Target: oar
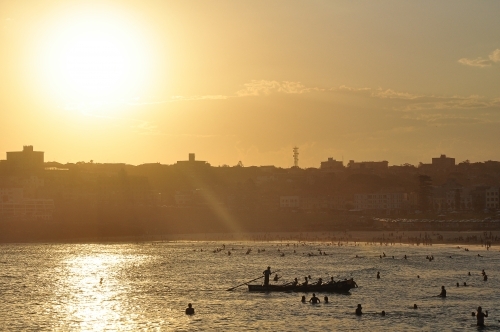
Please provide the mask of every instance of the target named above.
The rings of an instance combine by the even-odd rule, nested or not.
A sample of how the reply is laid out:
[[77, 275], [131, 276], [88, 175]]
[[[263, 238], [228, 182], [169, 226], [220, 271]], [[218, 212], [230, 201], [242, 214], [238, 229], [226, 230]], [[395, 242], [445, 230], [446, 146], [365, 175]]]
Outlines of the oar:
[[[247, 284], [254, 281], [264, 277], [264, 275], [259, 277], [244, 283], [231, 288], [227, 289], [227, 291], [230, 291], [234, 289]], [[271, 273], [272, 274], [279, 272], [281, 270], [278, 270]]]

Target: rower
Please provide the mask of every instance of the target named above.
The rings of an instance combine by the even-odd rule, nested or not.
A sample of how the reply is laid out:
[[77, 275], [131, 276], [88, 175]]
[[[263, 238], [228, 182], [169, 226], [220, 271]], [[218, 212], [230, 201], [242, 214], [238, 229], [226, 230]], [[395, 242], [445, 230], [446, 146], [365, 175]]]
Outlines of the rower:
[[317, 283], [316, 284], [317, 286], [321, 286], [322, 284], [322, 278], [319, 278]]
[[294, 281], [292, 281], [291, 285], [295, 287], [296, 286], [298, 285], [298, 279], [296, 278], [295, 277]]
[[304, 283], [303, 282], [302, 286], [307, 286], [308, 284], [308, 278], [306, 275]]
[[271, 268], [269, 265], [268, 267], [264, 272], [263, 270], [264, 278], [264, 285], [267, 286], [269, 285], [269, 278], [271, 274]]
[[274, 279], [273, 277], [273, 281], [277, 282], [280, 278], [276, 272]]

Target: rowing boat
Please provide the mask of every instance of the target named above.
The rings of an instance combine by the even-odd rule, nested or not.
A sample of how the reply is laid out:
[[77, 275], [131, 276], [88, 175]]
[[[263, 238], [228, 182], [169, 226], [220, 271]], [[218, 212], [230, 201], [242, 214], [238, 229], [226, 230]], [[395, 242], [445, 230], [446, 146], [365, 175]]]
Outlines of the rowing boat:
[[350, 291], [350, 289], [357, 287], [356, 282], [352, 279], [340, 281], [332, 283], [328, 283], [320, 285], [316, 285], [312, 284], [307, 286], [299, 285], [295, 286], [290, 284], [291, 285], [254, 285], [248, 284], [249, 291], [252, 292], [317, 292], [340, 293], [346, 293]]

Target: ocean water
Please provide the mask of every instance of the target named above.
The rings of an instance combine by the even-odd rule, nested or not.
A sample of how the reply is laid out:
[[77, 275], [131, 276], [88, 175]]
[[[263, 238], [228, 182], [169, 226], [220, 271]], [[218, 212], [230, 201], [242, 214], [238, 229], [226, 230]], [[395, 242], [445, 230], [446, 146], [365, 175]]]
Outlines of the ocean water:
[[[405, 245], [384, 246], [365, 244], [340, 246], [324, 243], [299, 244], [293, 242], [252, 242], [225, 242], [225, 250], [214, 253], [214, 249], [222, 247], [223, 242], [143, 242], [102, 244], [0, 244], [0, 330], [5, 331], [69, 331], [128, 331], [147, 330], [170, 331], [239, 331], [243, 330], [276, 331], [350, 331], [452, 331], [475, 330], [476, 319], [470, 315], [479, 305], [490, 312], [486, 320], [487, 330], [500, 330], [500, 251], [494, 247], [488, 251], [482, 246], [469, 246], [470, 251], [448, 245], [419, 246]], [[309, 299], [313, 294], [293, 293], [249, 293], [245, 285], [230, 292], [226, 289], [260, 276], [268, 264], [282, 276], [281, 282], [310, 275], [315, 280], [320, 277], [325, 280], [334, 275], [335, 279], [353, 278], [360, 286], [347, 294], [317, 294], [321, 299], [327, 295], [331, 303], [315, 305], [300, 303], [302, 294]], [[183, 313], [189, 301], [197, 311], [193, 317]], [[447, 288], [448, 298], [435, 297], [443, 284]], [[364, 316], [353, 315], [358, 303], [363, 305]], [[318, 249], [327, 252], [327, 256], [308, 256], [307, 253], [318, 253]], [[488, 273], [488, 281], [482, 281], [482, 268]], [[425, 258], [432, 254], [435, 259], [430, 262]], [[380, 315], [382, 309], [388, 314], [384, 317]], [[384, 251], [388, 257], [379, 259]], [[378, 270], [382, 278], [375, 279]], [[462, 287], [464, 281], [470, 286]]]

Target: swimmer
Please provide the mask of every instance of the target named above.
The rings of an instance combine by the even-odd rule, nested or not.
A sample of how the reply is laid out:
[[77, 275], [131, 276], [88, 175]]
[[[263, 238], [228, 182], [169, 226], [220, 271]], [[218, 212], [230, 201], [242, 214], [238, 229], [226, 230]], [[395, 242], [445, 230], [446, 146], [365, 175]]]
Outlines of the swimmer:
[[484, 318], [487, 317], [488, 317], [488, 311], [486, 310], [484, 314], [482, 311], [482, 309], [480, 305], [477, 310], [476, 319], [477, 317], [477, 326], [484, 326]]
[[302, 296], [301, 301], [302, 303], [306, 303], [306, 297], [304, 296]]
[[362, 308], [361, 304], [358, 304], [356, 310], [355, 309], [355, 313], [357, 316], [361, 316], [362, 314]]
[[194, 308], [192, 308], [192, 304], [190, 303], [188, 303], [188, 308], [186, 308], [185, 313], [187, 315], [192, 315], [196, 312], [194, 312]]
[[441, 291], [441, 293], [437, 296], [445, 298], [446, 296], [446, 291], [445, 286], [442, 286]]
[[456, 286], [457, 287], [459, 287], [459, 283], [457, 281]]
[[328, 296], [324, 296], [324, 302], [325, 304], [329, 303], [329, 301]]
[[414, 304], [413, 308], [415, 309], [419, 309], [418, 308], [417, 304]]
[[386, 312], [383, 310], [382, 309], [381, 315], [384, 316], [386, 315]]
[[376, 278], [379, 279], [380, 279], [380, 272], [377, 272], [377, 274]]
[[465, 283], [464, 281], [463, 286], [467, 286], [466, 281]]
[[487, 281], [488, 278], [486, 274], [484, 274], [483, 280], [486, 281]]
[[313, 297], [308, 301], [312, 304], [316, 304], [320, 303], [320, 299], [317, 297], [316, 297], [315, 293], [313, 293]]

